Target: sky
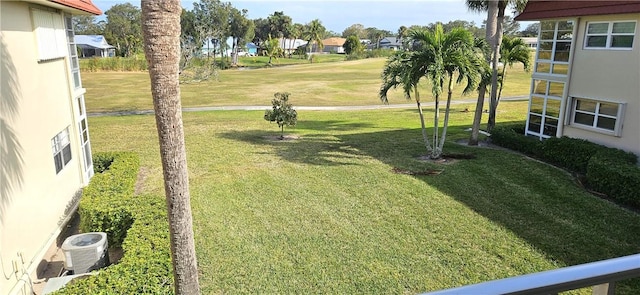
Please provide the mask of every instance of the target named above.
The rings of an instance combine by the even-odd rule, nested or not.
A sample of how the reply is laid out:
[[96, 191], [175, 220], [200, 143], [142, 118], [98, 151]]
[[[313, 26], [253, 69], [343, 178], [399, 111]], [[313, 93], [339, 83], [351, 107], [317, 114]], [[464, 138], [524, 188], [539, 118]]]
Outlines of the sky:
[[[400, 26], [425, 25], [439, 21], [444, 23], [454, 20], [474, 21], [479, 28], [486, 17], [486, 13], [470, 12], [465, 5], [465, 0], [415, 0], [411, 1], [349, 0], [340, 1], [332, 0], [319, 1], [307, 0], [222, 0], [222, 2], [231, 2], [236, 9], [248, 9], [248, 17], [252, 19], [265, 18], [277, 11], [281, 11], [292, 18], [293, 22], [305, 24], [314, 19], [319, 19], [327, 29], [339, 33], [351, 25], [359, 23], [366, 27], [373, 27], [396, 32]], [[103, 12], [115, 4], [128, 2], [140, 8], [140, 1], [110, 0], [92, 0]], [[182, 6], [190, 11], [193, 7], [193, 1], [182, 1]], [[521, 23], [521, 29], [525, 28], [527, 23]]]

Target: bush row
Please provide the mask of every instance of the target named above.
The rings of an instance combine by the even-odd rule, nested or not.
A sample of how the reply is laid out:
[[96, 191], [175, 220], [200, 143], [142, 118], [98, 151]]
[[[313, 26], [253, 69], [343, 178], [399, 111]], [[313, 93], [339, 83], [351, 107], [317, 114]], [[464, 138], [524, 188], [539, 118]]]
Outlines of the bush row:
[[92, 57], [94, 58], [80, 59], [80, 67], [81, 71], [95, 72], [98, 71], [146, 71], [148, 68], [147, 60], [143, 57], [132, 57], [128, 58], [122, 57], [108, 57], [104, 58]]
[[351, 60], [356, 60], [370, 58], [388, 57], [394, 54], [395, 51], [387, 49], [373, 49], [347, 55], [345, 59], [348, 61]]
[[[121, 244], [124, 255], [119, 263], [98, 271], [96, 275], [72, 282], [55, 294], [174, 294], [168, 223], [164, 201], [164, 197], [155, 195], [134, 195], [133, 190], [139, 166], [138, 156], [131, 153], [104, 153], [94, 155], [94, 161], [103, 166], [103, 162], [111, 162], [107, 170], [101, 173], [97, 173], [83, 193], [79, 209], [82, 226], [82, 231], [108, 231], [110, 246]], [[100, 216], [97, 223], [95, 216]], [[104, 209], [110, 207], [118, 209]]]
[[83, 191], [78, 211], [80, 215], [80, 230], [84, 232], [103, 232], [107, 233], [109, 245], [117, 247], [121, 246], [127, 231], [133, 223], [133, 216], [128, 207], [133, 197], [139, 164], [138, 156], [131, 153], [111, 153], [97, 153], [94, 157], [94, 170], [95, 174], [90, 183]]
[[640, 195], [636, 192], [640, 191], [640, 169], [637, 165], [637, 155], [617, 149], [603, 146], [585, 140], [565, 137], [557, 138], [550, 138], [540, 142], [537, 138], [529, 137], [524, 135], [524, 125], [505, 125], [497, 126], [492, 132], [491, 139], [493, 143], [540, 159], [586, 177], [587, 185], [594, 190], [607, 195], [621, 203], [640, 208]]

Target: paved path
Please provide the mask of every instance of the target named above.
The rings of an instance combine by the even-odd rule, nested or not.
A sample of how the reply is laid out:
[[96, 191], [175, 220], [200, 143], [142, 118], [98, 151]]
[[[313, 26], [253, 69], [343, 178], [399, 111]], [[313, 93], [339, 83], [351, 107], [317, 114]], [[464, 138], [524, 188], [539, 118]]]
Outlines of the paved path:
[[[415, 107], [415, 103], [410, 103], [406, 104], [373, 105], [357, 106], [301, 106], [293, 107], [297, 110], [321, 110], [332, 111], [355, 110], [395, 109], [402, 108], [410, 108]], [[250, 111], [255, 110], [264, 110], [269, 109], [273, 106], [268, 106], [218, 106], [196, 107], [187, 107], [182, 109], [183, 112], [213, 111], [236, 110], [246, 110]], [[113, 116], [140, 115], [153, 114], [154, 110], [141, 110], [139, 111], [126, 111], [108, 112], [88, 113], [88, 117]], [[514, 96], [501, 98], [501, 101], [521, 101], [528, 100], [528, 96]], [[475, 103], [477, 99], [467, 99], [463, 100], [452, 100], [451, 105]], [[426, 102], [421, 105], [424, 107], [430, 107], [434, 106], [434, 102]]]

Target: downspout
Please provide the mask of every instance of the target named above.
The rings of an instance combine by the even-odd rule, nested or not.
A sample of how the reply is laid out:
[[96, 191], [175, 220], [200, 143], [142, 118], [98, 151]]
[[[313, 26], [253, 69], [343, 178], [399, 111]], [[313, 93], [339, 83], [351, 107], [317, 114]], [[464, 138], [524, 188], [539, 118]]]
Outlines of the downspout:
[[570, 109], [569, 97], [568, 97], [573, 65], [574, 58], [577, 45], [577, 40], [580, 23], [580, 17], [576, 17], [574, 21], [575, 21], [573, 31], [569, 61], [567, 76], [564, 89], [560, 107], [560, 111], [562, 115], [558, 119], [558, 126], [556, 134], [556, 137], [563, 137], [564, 127], [569, 120], [570, 113]]

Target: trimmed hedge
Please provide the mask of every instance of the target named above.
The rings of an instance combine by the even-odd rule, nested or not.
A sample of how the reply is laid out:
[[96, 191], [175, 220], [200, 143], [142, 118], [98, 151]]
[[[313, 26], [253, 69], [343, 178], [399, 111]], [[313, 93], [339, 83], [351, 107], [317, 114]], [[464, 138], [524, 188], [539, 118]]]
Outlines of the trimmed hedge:
[[597, 154], [590, 159], [588, 166], [586, 177], [588, 183], [591, 188], [599, 192], [603, 193], [624, 204], [640, 208], [640, 167], [628, 164], [623, 160], [603, 154]]
[[637, 156], [632, 153], [625, 152], [621, 150], [607, 147], [590, 142], [586, 140], [565, 137], [557, 138], [553, 137], [543, 141], [542, 158], [553, 164], [563, 167], [571, 171], [581, 174], [586, 174], [589, 161], [594, 155], [601, 154], [619, 160], [620, 163], [625, 163], [635, 165], [637, 161]]
[[533, 156], [540, 157], [543, 146], [542, 142], [536, 138], [524, 136], [524, 128], [522, 132], [518, 131], [519, 125], [505, 125], [503, 126], [497, 126], [492, 130], [491, 137], [491, 142], [497, 145], [529, 155]]
[[[94, 159], [97, 164], [94, 170], [95, 174], [90, 183], [83, 191], [79, 206], [80, 222], [80, 230], [84, 232], [107, 232], [109, 245], [120, 247], [126, 235], [126, 231], [130, 228], [133, 222], [133, 216], [128, 207], [133, 197], [139, 164], [138, 155], [130, 153], [110, 153], [95, 154]], [[105, 163], [109, 163], [108, 169], [101, 173], [99, 169], [105, 169]]]
[[585, 140], [565, 137], [557, 138], [551, 138], [541, 141], [536, 138], [524, 136], [524, 125], [498, 125], [492, 132], [491, 139], [493, 143], [540, 159], [581, 175], [586, 175], [586, 180], [589, 187], [594, 190], [607, 195], [620, 203], [640, 208], [640, 169], [637, 165], [637, 155], [617, 149], [603, 146]]
[[119, 263], [98, 271], [96, 275], [72, 282], [54, 294], [173, 294], [174, 290], [168, 224], [164, 197], [156, 195], [134, 195], [134, 186], [139, 166], [138, 156], [131, 153], [105, 153], [94, 155], [94, 159], [112, 159], [110, 167], [102, 173], [96, 174], [84, 192], [79, 208], [82, 231], [110, 231], [110, 241], [115, 240], [110, 246], [121, 244], [124, 254]]

